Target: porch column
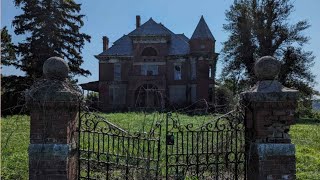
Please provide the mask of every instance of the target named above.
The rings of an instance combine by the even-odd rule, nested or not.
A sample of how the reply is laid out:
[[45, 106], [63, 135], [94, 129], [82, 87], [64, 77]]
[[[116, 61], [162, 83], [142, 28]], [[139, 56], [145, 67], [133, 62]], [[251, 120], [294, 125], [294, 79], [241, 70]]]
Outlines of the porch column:
[[280, 82], [276, 80], [277, 76], [280, 71], [280, 62], [270, 56], [266, 56], [259, 59], [255, 64], [254, 70], [258, 81], [254, 87], [250, 90], [241, 94], [241, 101], [243, 106], [245, 106], [245, 120], [247, 139], [247, 149], [246, 149], [248, 164], [247, 172], [248, 180], [278, 180], [287, 179], [289, 180], [296, 179], [296, 169], [295, 146], [291, 141], [289, 134], [290, 126], [295, 123], [296, 117], [295, 117], [297, 105], [298, 91], [284, 87]]
[[45, 61], [43, 68], [45, 79], [37, 81], [30, 89], [25, 92], [26, 101], [27, 101], [30, 112], [30, 134], [29, 157], [29, 180], [41, 180], [46, 179], [55, 180], [74, 180], [78, 178], [78, 155], [77, 149], [78, 135], [76, 130], [78, 121], [79, 99], [81, 93], [76, 89], [67, 80], [69, 68], [67, 64], [63, 59], [56, 57], [52, 57]]

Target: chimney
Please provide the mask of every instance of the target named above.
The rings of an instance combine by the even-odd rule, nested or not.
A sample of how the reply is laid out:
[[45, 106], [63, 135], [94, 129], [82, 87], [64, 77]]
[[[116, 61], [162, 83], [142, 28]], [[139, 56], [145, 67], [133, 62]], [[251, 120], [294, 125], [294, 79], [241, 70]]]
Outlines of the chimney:
[[139, 28], [140, 26], [140, 19], [141, 21], [140, 15], [137, 15], [136, 18], [136, 28]]
[[106, 51], [108, 48], [109, 40], [107, 36], [103, 36], [103, 51]]

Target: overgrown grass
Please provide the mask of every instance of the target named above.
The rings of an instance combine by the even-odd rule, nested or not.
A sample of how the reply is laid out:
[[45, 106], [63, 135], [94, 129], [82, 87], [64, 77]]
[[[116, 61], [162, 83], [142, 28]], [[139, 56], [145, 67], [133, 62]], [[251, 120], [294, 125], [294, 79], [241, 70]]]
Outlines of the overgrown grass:
[[[158, 121], [162, 122], [162, 126], [164, 127], [166, 119], [166, 114], [164, 113], [146, 113], [134, 112], [131, 112], [127, 113], [121, 113], [99, 114], [109, 120], [116, 125], [118, 125], [122, 128], [130, 132], [143, 132], [149, 130], [150, 130], [151, 126]], [[179, 118], [179, 122], [182, 124], [193, 123], [196, 125], [199, 124], [203, 124], [203, 123], [208, 121], [214, 117], [207, 115], [191, 116], [183, 114], [179, 114], [173, 113], [172, 116], [174, 118]]]
[[[1, 179], [28, 179], [28, 156], [29, 134], [29, 129], [30, 121], [29, 116], [9, 116], [11, 117], [1, 118]], [[305, 180], [306, 179], [320, 179], [320, 120], [303, 119], [295, 125], [291, 127], [290, 133], [294, 144], [296, 144], [297, 160], [297, 179]], [[110, 121], [126, 130], [131, 132], [148, 130], [155, 119], [159, 119], [165, 121], [165, 116], [157, 113], [147, 114], [131, 112], [132, 113], [118, 113], [104, 114], [102, 115], [110, 120]], [[192, 122], [197, 124], [201, 124], [211, 119], [207, 116], [195, 116], [179, 115], [180, 123]]]
[[320, 180], [320, 119], [301, 119], [297, 124], [291, 127], [291, 133], [290, 133], [293, 143], [296, 144], [297, 171], [297, 179], [306, 180]]
[[28, 149], [30, 133], [29, 134], [30, 124], [30, 120], [29, 116], [13, 116], [9, 117], [3, 118], [1, 120], [1, 179], [6, 180], [19, 179], [20, 180], [28, 179]]

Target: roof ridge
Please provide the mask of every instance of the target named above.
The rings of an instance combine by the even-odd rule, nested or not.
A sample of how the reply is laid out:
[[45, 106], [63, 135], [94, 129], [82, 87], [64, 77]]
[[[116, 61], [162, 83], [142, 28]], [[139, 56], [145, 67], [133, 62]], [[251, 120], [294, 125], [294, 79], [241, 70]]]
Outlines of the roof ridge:
[[[189, 40], [189, 38], [187, 36], [186, 37], [184, 33], [180, 34], [176, 34], [179, 38], [186, 42], [186, 43], [190, 43], [188, 42]], [[180, 36], [184, 36], [184, 38], [182, 37]], [[186, 39], [188, 39], [188, 40], [187, 42]]]
[[168, 36], [170, 37], [169, 50], [168, 55], [181, 55], [188, 54], [189, 52], [189, 43], [188, 40], [190, 39], [183, 34], [182, 35], [176, 34], [169, 29], [161, 23], [159, 23], [155, 22], [151, 17], [148, 21], [143, 24], [138, 28], [135, 29], [128, 34], [127, 35], [125, 34], [115, 41], [111, 47], [107, 50], [99, 54], [98, 56], [129, 56], [133, 55], [133, 45], [131, 36], [149, 35], [154, 36], [152, 35]]
[[[128, 34], [130, 36], [148, 35], [169, 35], [165, 33], [169, 32], [167, 30], [163, 28], [163, 25], [154, 21], [151, 16], [151, 18], [149, 20], [144, 23], [138, 28], [135, 29]], [[170, 35], [170, 32], [169, 33]]]

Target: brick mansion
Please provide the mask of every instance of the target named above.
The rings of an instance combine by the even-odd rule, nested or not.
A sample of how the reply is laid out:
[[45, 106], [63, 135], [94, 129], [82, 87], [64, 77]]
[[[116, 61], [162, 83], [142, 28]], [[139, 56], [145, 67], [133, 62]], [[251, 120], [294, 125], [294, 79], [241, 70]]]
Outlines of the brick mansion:
[[154, 107], [162, 108], [168, 106], [168, 104], [178, 106], [185, 106], [193, 103], [201, 99], [205, 99], [209, 104], [214, 102], [214, 94], [215, 74], [218, 55], [215, 51], [215, 39], [210, 30], [202, 15], [190, 39], [183, 34], [176, 34], [160, 23], [156, 22], [151, 18], [141, 25], [140, 16], [136, 16], [136, 28], [132, 31], [116, 40], [110, 48], [109, 45], [109, 39], [105, 35], [103, 38], [103, 50], [100, 54], [95, 56], [99, 61], [99, 80], [79, 85], [85, 90], [95, 91], [99, 93], [99, 108], [104, 111], [127, 108]]

